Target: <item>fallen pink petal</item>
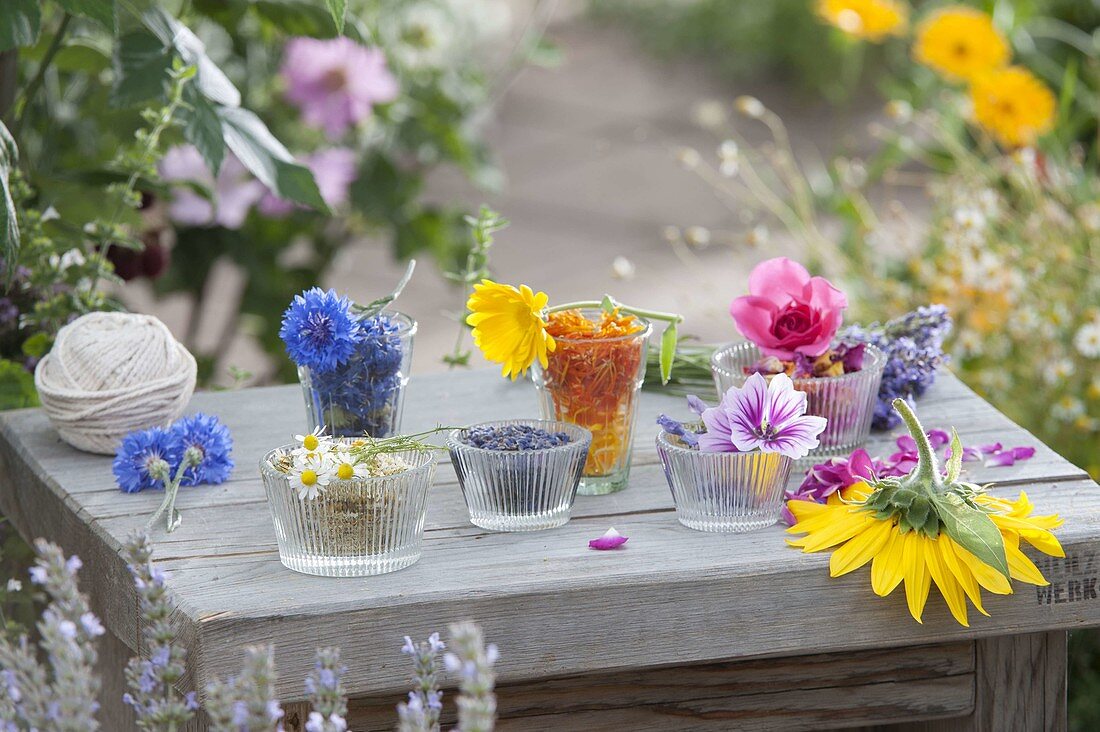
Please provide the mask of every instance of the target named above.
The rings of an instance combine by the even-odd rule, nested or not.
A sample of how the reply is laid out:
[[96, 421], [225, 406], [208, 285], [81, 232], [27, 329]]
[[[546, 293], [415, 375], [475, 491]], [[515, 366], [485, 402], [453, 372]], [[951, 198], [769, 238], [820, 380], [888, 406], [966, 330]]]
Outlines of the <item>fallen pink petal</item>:
[[589, 547], [598, 550], [610, 550], [618, 548], [628, 541], [628, 537], [621, 535], [616, 529], [612, 527], [600, 537], [589, 541]]

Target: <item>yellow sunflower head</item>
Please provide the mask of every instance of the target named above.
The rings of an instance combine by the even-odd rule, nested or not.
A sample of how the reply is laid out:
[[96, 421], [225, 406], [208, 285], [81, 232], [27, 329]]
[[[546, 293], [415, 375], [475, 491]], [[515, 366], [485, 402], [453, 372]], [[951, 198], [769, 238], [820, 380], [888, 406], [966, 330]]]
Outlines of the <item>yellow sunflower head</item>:
[[542, 366], [548, 365], [547, 353], [555, 350], [555, 341], [546, 331], [547, 322], [542, 315], [549, 298], [544, 292], [535, 293], [526, 284], [518, 288], [486, 279], [476, 285], [467, 302], [470, 314], [465, 321], [473, 327], [473, 341], [488, 360], [502, 364], [502, 375], [510, 376], [513, 381], [529, 368], [537, 357]]
[[901, 35], [906, 31], [908, 20], [908, 5], [898, 0], [816, 0], [816, 12], [820, 18], [852, 37], [877, 43], [892, 35]]
[[974, 118], [978, 125], [1005, 147], [1020, 147], [1034, 144], [1037, 138], [1051, 129], [1055, 116], [1057, 103], [1053, 92], [1027, 69], [1017, 65], [979, 76], [972, 84], [970, 92]]
[[919, 26], [913, 52], [915, 60], [933, 69], [948, 79], [969, 81], [980, 75], [1003, 67], [1009, 62], [1010, 48], [1006, 39], [994, 26], [991, 16], [979, 10], [964, 6], [948, 6], [933, 12]]

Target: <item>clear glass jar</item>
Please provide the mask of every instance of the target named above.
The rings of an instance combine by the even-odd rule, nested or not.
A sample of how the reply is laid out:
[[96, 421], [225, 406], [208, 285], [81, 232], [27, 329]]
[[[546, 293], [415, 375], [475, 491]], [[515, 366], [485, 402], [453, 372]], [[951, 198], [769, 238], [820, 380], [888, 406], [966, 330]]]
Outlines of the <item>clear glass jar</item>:
[[[622, 490], [626, 486], [630, 468], [633, 436], [639, 392], [645, 376], [648, 339], [652, 329], [649, 320], [637, 317], [643, 329], [636, 333], [612, 338], [594, 339], [575, 339], [555, 337], [556, 349], [548, 355], [548, 367], [542, 368], [536, 360], [532, 372], [533, 380], [539, 394], [541, 417], [575, 424], [592, 432], [592, 442], [578, 491], [579, 495], [602, 495]], [[602, 312], [596, 309], [581, 310], [586, 318], [597, 323]]]
[[563, 525], [568, 521], [591, 441], [591, 432], [578, 426], [554, 420], [504, 420], [473, 425], [479, 427], [495, 427], [511, 425], [529, 426], [552, 433], [565, 432], [571, 441], [555, 447], [530, 450], [496, 450], [477, 447], [464, 441], [465, 429], [455, 430], [449, 436], [447, 444], [469, 512], [471, 524], [495, 531], [529, 531], [547, 529]]
[[[395, 453], [411, 466], [408, 470], [389, 476], [331, 481], [315, 499], [301, 499], [286, 475], [272, 466], [271, 461], [280, 451], [276, 450], [263, 457], [260, 468], [274, 525], [281, 562], [290, 569], [307, 574], [335, 577], [353, 577], [393, 572], [415, 563], [421, 555], [428, 492], [433, 480], [435, 464], [434, 456], [429, 451], [411, 451]], [[297, 445], [287, 445], [281, 451], [289, 451]]]
[[656, 440], [656, 445], [672, 495], [680, 523], [695, 530], [711, 532], [744, 532], [772, 526], [780, 519], [785, 489], [793, 464], [791, 458], [776, 453], [752, 452], [704, 452], [685, 446], [678, 438], [661, 431]]
[[408, 382], [417, 323], [407, 315], [393, 311], [385, 311], [362, 321], [368, 334], [353, 356], [344, 365], [321, 374], [306, 367], [299, 367], [298, 372], [305, 399], [309, 431], [324, 426], [326, 434], [337, 437], [387, 437], [399, 432], [403, 405], [404, 388]]
[[[886, 358], [883, 353], [873, 346], [867, 344], [862, 368], [856, 372], [835, 376], [792, 379], [794, 388], [807, 394], [807, 414], [824, 417], [829, 421], [819, 438], [820, 445], [796, 463], [801, 470], [832, 457], [845, 456], [864, 445], [868, 438]], [[756, 364], [761, 356], [756, 346], [748, 341], [721, 347], [713, 355], [711, 361], [712, 374], [720, 397], [732, 386], [742, 387], [748, 378], [743, 370]]]

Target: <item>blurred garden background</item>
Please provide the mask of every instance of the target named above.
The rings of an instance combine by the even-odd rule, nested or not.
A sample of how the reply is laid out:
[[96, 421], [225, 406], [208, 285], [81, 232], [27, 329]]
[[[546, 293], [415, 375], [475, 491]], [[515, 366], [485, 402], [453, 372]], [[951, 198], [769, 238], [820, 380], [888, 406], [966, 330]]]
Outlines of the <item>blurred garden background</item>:
[[[59, 327], [87, 310], [122, 308], [159, 315], [200, 360], [200, 382], [213, 389], [292, 381], [295, 375], [278, 336], [280, 316], [293, 295], [318, 283], [365, 303], [388, 292], [412, 256], [420, 261], [400, 307], [418, 320], [414, 374], [480, 365], [456, 336], [464, 310], [470, 214], [484, 201], [512, 222], [496, 235], [488, 267], [504, 282], [523, 282], [565, 301], [605, 291], [687, 316], [681, 332], [709, 344], [737, 338], [727, 309], [756, 261], [785, 253], [846, 285], [857, 321], [884, 320], [923, 304], [944, 303], [954, 318], [951, 368], [973, 388], [1058, 451], [1100, 478], [1100, 131], [1100, 2], [1094, 0], [988, 0], [958, 3], [890, 0], [349, 0], [342, 30], [323, 0], [121, 0], [114, 18], [95, 0], [6, 0], [0, 14], [0, 166], [10, 180], [0, 207], [6, 293], [0, 299], [0, 408], [35, 405], [33, 369]], [[1100, 729], [1100, 644], [1093, 633], [1073, 633], [1070, 688], [1073, 729]], [[3, 589], [5, 622], [31, 618], [27, 594]], [[27, 551], [9, 531], [3, 549], [9, 568], [26, 561]]]

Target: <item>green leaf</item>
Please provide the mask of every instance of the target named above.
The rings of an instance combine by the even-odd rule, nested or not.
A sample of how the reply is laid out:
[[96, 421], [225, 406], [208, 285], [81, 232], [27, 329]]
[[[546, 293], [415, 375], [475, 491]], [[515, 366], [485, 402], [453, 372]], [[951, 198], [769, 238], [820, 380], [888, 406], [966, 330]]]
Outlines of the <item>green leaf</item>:
[[968, 507], [958, 496], [950, 493], [936, 495], [937, 514], [948, 536], [984, 563], [991, 567], [1009, 580], [1009, 573], [1003, 539], [997, 527], [986, 513]]
[[44, 332], [38, 332], [26, 339], [21, 346], [22, 353], [27, 356], [37, 358], [41, 358], [49, 349], [51, 342], [50, 336]]
[[677, 332], [677, 324], [674, 322], [669, 324], [662, 335], [661, 342], [659, 360], [662, 384], [667, 384], [670, 379], [678, 341]]
[[69, 13], [92, 19], [100, 23], [110, 30], [114, 30], [115, 12], [115, 0], [56, 0], [57, 3]]
[[202, 94], [212, 102], [230, 107], [240, 106], [241, 96], [239, 91], [215, 63], [207, 56], [204, 44], [191, 30], [160, 8], [152, 8], [142, 16], [144, 24], [166, 46], [173, 48], [186, 65], [197, 67], [197, 73], [194, 83]]
[[0, 121], [0, 250], [5, 263], [9, 264], [5, 268], [9, 281], [15, 270], [13, 265], [17, 260], [20, 247], [20, 234], [18, 218], [10, 188], [10, 176], [18, 162], [18, 150], [15, 142], [6, 126]]
[[248, 170], [281, 198], [299, 203], [325, 213], [329, 210], [320, 194], [312, 173], [305, 167], [295, 162], [287, 149], [272, 134], [260, 118], [250, 111], [241, 108], [219, 107], [217, 113], [222, 122], [224, 140]]
[[33, 45], [38, 38], [41, 22], [41, 13], [38, 0], [4, 0], [3, 7], [0, 11], [0, 52], [13, 48]]
[[343, 35], [345, 24], [345, 19], [347, 8], [347, 0], [325, 0], [327, 6], [334, 22], [338, 33]]
[[222, 123], [214, 106], [192, 86], [186, 86], [182, 95], [186, 104], [179, 109], [178, 115], [184, 125], [183, 132], [185, 139], [197, 148], [210, 170], [217, 176], [225, 155], [226, 144], [223, 135]]
[[111, 54], [86, 39], [74, 39], [58, 51], [53, 62], [54, 66], [61, 71], [74, 72], [86, 72], [92, 74], [96, 74], [111, 66]]
[[398, 298], [411, 279], [415, 270], [416, 264], [416, 259], [410, 259], [406, 269], [402, 277], [392, 292], [388, 295], [370, 302], [365, 305], [356, 307], [355, 310], [362, 318], [371, 317], [379, 313], [392, 302]]
[[951, 455], [946, 464], [946, 480], [948, 484], [953, 484], [958, 481], [962, 469], [963, 447], [960, 439], [955, 428], [952, 426], [952, 435], [950, 445]]
[[616, 304], [609, 294], [605, 294], [602, 299], [600, 306], [603, 311], [609, 313], [613, 312], [616, 308]]
[[113, 59], [114, 79], [109, 95], [109, 103], [115, 107], [128, 107], [162, 96], [171, 70], [171, 51], [157, 37], [142, 31], [133, 31], [122, 36], [118, 41]]
[[6, 359], [0, 359], [0, 410], [33, 407], [38, 405], [37, 393], [35, 388], [33, 375], [20, 364]]

